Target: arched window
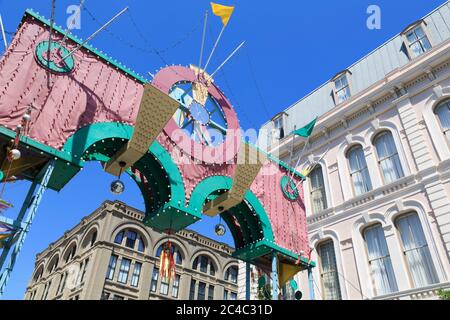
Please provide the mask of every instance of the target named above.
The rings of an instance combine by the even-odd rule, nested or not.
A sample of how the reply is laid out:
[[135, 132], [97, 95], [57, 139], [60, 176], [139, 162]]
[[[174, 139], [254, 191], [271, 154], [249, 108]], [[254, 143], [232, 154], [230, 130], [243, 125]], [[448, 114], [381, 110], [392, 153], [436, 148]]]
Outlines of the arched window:
[[403, 177], [404, 173], [401, 165], [400, 160], [394, 140], [391, 132], [387, 131], [383, 131], [376, 136], [374, 140], [374, 144], [376, 149], [378, 160], [379, 166], [380, 166], [385, 183], [390, 183], [395, 181]]
[[[172, 243], [171, 244], [171, 250], [174, 257], [174, 259], [175, 263], [181, 265], [182, 263], [182, 255], [180, 250], [178, 246]], [[161, 256], [162, 252], [163, 249], [166, 244], [165, 242], [158, 247], [156, 254], [157, 259], [158, 258]]]
[[59, 263], [59, 256], [55, 256], [57, 257], [53, 258], [51, 262], [50, 261], [49, 269], [49, 273], [52, 273], [57, 267]]
[[329, 240], [322, 243], [318, 246], [318, 251], [320, 266], [320, 273], [322, 281], [323, 291], [323, 298], [326, 300], [341, 300], [341, 294], [338, 273], [333, 241]]
[[74, 257], [76, 253], [77, 247], [74, 243], [68, 251], [67, 250], [65, 261], [67, 263], [71, 261]]
[[130, 229], [127, 229], [120, 231], [116, 236], [114, 241], [116, 244], [123, 245], [134, 250], [136, 250], [140, 252], [144, 252], [145, 250], [145, 245], [143, 239], [143, 237], [135, 231]]
[[324, 182], [322, 168], [319, 164], [311, 172], [309, 177], [310, 179], [310, 186], [311, 190], [310, 194], [312, 207], [312, 212], [317, 213], [327, 209], [327, 202]]
[[193, 262], [192, 269], [197, 270], [203, 273], [208, 273], [213, 276], [215, 275], [215, 270], [216, 272], [214, 265], [212, 261], [208, 256], [204, 255], [200, 255], [195, 258]]
[[347, 157], [349, 162], [350, 170], [350, 174], [353, 184], [356, 197], [357, 196], [372, 190], [372, 186], [368, 169], [364, 153], [362, 146], [358, 145], [351, 148], [347, 153]]
[[368, 259], [371, 273], [375, 287], [376, 295], [383, 295], [398, 291], [398, 290], [394, 273], [388, 248], [384, 234], [384, 230], [380, 224], [375, 225], [367, 228], [362, 232], [365, 240], [368, 255]]
[[436, 107], [435, 112], [439, 119], [444, 134], [447, 138], [447, 141], [450, 142], [450, 99], [447, 100], [441, 103]]
[[37, 281], [42, 277], [44, 269], [44, 268], [41, 264], [41, 268], [40, 266], [35, 274], [34, 279], [36, 281]]
[[411, 213], [402, 216], [396, 220], [396, 225], [401, 237], [403, 252], [406, 258], [410, 273], [415, 287], [421, 287], [436, 283], [438, 282], [438, 278], [436, 272], [425, 236], [418, 216], [416, 213]]
[[225, 273], [225, 280], [228, 281], [232, 282], [236, 284], [237, 284], [238, 272], [238, 267], [236, 266], [232, 266], [228, 268]]

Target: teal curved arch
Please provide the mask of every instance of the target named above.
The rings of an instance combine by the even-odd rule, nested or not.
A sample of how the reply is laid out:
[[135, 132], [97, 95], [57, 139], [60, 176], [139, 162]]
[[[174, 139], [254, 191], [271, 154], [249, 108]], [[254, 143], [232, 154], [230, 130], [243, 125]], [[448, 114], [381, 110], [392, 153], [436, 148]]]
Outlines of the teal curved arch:
[[[106, 139], [117, 139], [117, 144], [121, 146], [126, 141], [131, 139], [134, 129], [132, 126], [115, 122], [100, 122], [83, 127], [77, 131], [68, 139], [64, 145], [63, 150], [70, 153], [73, 158], [78, 159], [84, 156], [86, 152], [95, 144]], [[154, 141], [150, 147], [149, 152], [154, 155], [161, 165], [166, 173], [170, 183], [171, 191], [171, 200], [175, 203], [183, 203], [185, 196], [185, 191], [182, 177], [177, 165], [174, 162], [171, 156], [158, 141]], [[108, 157], [104, 155], [96, 155], [94, 160], [103, 161], [109, 161]], [[132, 174], [128, 170], [127, 174]]]
[[[200, 182], [194, 189], [191, 195], [189, 203], [189, 207], [192, 211], [197, 209], [198, 212], [202, 212], [203, 206], [208, 197], [215, 192], [222, 190], [227, 190], [231, 189], [233, 182], [232, 177], [222, 176], [212, 176], [214, 177], [209, 177]], [[255, 212], [261, 224], [264, 239], [270, 241], [274, 241], [273, 231], [267, 214], [263, 206], [259, 200], [250, 189], [246, 194], [244, 199], [248, 202]]]

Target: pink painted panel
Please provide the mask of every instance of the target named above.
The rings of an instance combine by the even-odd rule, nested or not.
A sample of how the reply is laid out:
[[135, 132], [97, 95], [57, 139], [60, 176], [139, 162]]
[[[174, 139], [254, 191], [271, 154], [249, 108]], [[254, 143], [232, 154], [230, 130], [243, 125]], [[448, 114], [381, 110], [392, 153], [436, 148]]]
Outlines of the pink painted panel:
[[[267, 213], [273, 229], [275, 243], [281, 247], [289, 250], [298, 254], [303, 250], [307, 254], [309, 250], [306, 219], [306, 215], [304, 203], [304, 196], [303, 187], [300, 183], [299, 190], [299, 197], [293, 201], [286, 198], [280, 186], [280, 180], [288, 173], [283, 169], [281, 169], [279, 165], [271, 161], [267, 161], [251, 186], [251, 190], [261, 202]], [[299, 180], [295, 179], [298, 184]]]
[[[48, 32], [39, 22], [28, 17], [21, 26], [10, 47], [0, 62], [0, 125], [14, 129], [19, 123], [28, 106], [32, 104], [35, 108], [32, 112], [32, 119], [29, 133], [29, 137], [54, 148], [60, 149], [68, 138], [78, 129], [87, 125], [98, 122], [114, 121], [134, 124], [143, 91], [143, 85], [86, 50], [77, 51], [75, 55], [75, 68], [70, 74], [64, 75], [51, 74], [49, 83], [49, 73], [37, 63], [34, 52], [37, 44], [48, 39]], [[72, 49], [75, 43], [68, 43], [67, 48]], [[60, 40], [61, 35], [55, 35], [54, 40]]]

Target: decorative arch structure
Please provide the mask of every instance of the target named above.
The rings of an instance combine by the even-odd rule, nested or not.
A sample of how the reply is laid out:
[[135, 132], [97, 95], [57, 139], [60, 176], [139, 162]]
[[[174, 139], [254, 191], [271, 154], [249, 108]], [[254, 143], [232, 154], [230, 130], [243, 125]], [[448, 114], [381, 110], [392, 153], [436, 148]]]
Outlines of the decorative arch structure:
[[[0, 161], [7, 158], [11, 139], [15, 139], [22, 158], [12, 162], [12, 171], [18, 179], [33, 181], [33, 187], [24, 205], [24, 212], [30, 207], [34, 215], [41, 197], [32, 196], [48, 188], [59, 191], [81, 170], [87, 161], [98, 161], [104, 164], [104, 170], [116, 176], [123, 172], [131, 176], [140, 189], [145, 203], [145, 225], [164, 232], [176, 232], [200, 220], [204, 214], [221, 215], [230, 228], [236, 246], [235, 257], [269, 270], [277, 270], [277, 263], [290, 266], [296, 272], [316, 266], [303, 253], [309, 252], [302, 182], [306, 178], [276, 158], [241, 139], [238, 118], [230, 103], [214, 82], [198, 67], [173, 66], [164, 68], [157, 73], [151, 83], [124, 66], [88, 45], [83, 45], [63, 68], [52, 61], [48, 64], [42, 63], [44, 43], [49, 39], [49, 21], [31, 10], [27, 10], [15, 36], [0, 65]], [[69, 51], [83, 43], [69, 34], [63, 49]], [[10, 222], [22, 238], [26, 233], [25, 228], [21, 228], [22, 218]], [[54, 26], [52, 38], [56, 42], [64, 38], [64, 30]], [[212, 140], [210, 128], [219, 132], [222, 140]], [[17, 131], [18, 124], [26, 124], [26, 131]], [[2, 288], [9, 274], [0, 279], [0, 290]], [[202, 104], [196, 95], [207, 94]], [[8, 250], [14, 246], [14, 241], [6, 243]], [[191, 132], [187, 132], [186, 127], [193, 123]], [[172, 113], [173, 104], [179, 109]], [[4, 182], [8, 182], [9, 176], [4, 176]], [[189, 96], [192, 90], [194, 99]]]

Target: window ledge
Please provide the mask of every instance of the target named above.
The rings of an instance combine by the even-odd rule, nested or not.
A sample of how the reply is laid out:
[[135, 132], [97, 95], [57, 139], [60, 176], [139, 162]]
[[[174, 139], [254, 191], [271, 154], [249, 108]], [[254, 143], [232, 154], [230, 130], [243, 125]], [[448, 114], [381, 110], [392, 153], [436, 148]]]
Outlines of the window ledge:
[[390, 294], [379, 296], [372, 298], [375, 300], [416, 300], [435, 299], [439, 299], [437, 294], [439, 289], [450, 289], [450, 282], [445, 283], [441, 283], [429, 285], [424, 287], [411, 289]]

